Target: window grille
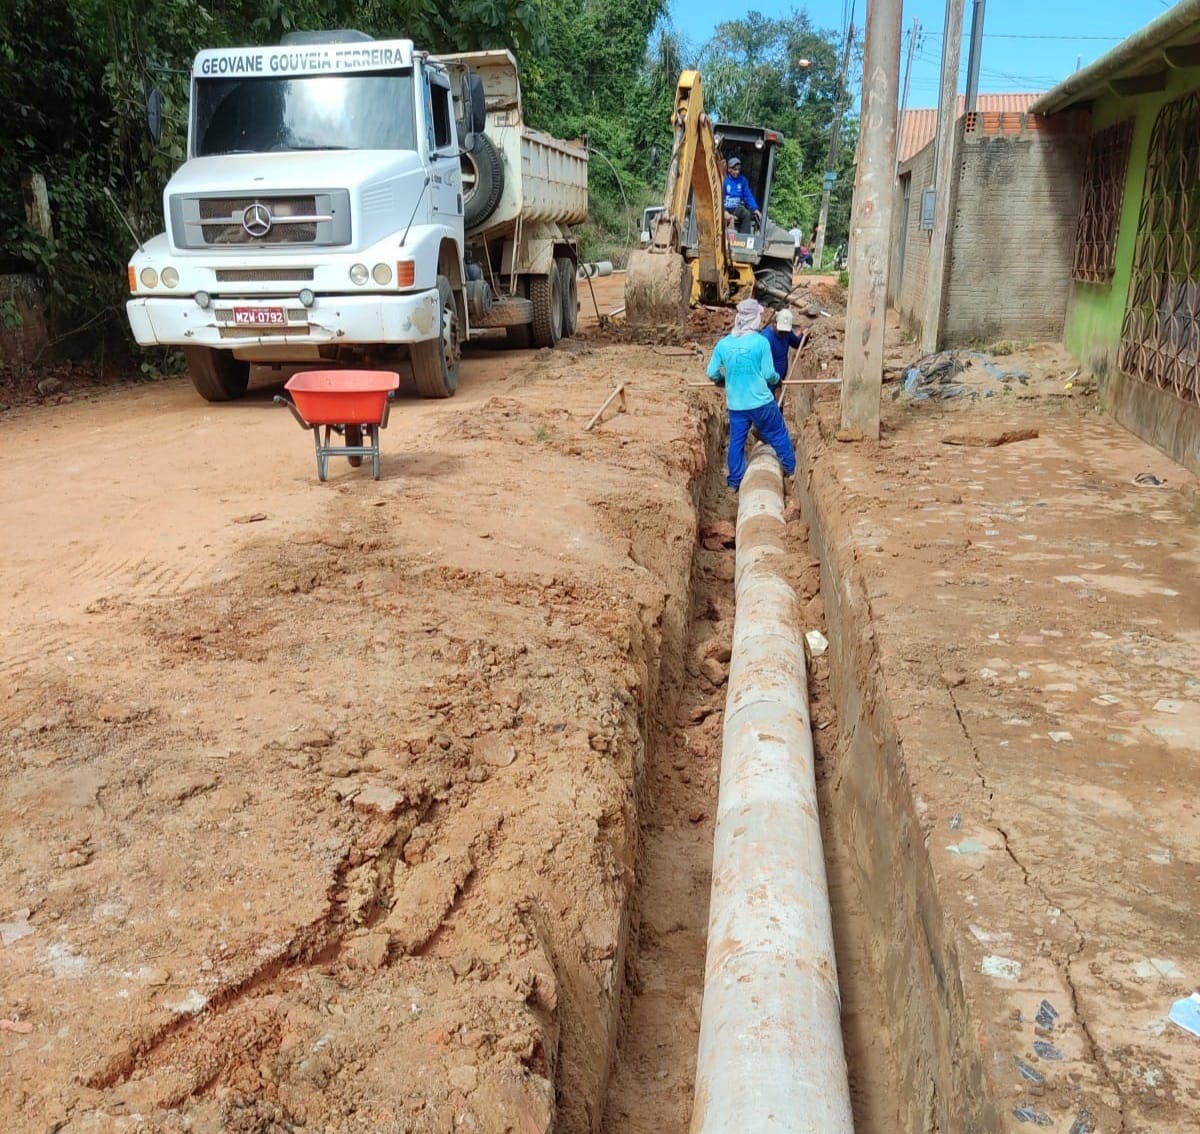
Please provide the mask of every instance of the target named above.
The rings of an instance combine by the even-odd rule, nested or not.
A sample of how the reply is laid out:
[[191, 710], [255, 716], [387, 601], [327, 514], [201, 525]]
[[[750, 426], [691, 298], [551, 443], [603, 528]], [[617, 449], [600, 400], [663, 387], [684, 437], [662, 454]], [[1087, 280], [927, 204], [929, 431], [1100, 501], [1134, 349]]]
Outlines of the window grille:
[[1154, 124], [1148, 157], [1145, 195], [1141, 208], [1131, 284], [1121, 335], [1118, 363], [1123, 372], [1171, 392], [1191, 405], [1200, 404], [1200, 91], [1164, 105]]
[[1112, 279], [1115, 269], [1115, 256], [1134, 121], [1130, 119], [1099, 131], [1091, 137], [1085, 167], [1082, 205], [1077, 227], [1072, 276], [1073, 280], [1091, 283], [1107, 283]]

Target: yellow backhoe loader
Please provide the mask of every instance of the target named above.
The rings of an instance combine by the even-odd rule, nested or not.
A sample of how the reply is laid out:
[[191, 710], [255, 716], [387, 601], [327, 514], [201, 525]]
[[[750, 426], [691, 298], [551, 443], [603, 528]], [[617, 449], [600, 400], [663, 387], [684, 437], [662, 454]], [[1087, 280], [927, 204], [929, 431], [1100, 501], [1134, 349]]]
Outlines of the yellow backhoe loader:
[[[684, 330], [689, 303], [732, 305], [757, 292], [763, 298], [782, 302], [790, 290], [793, 241], [786, 231], [766, 219], [776, 149], [784, 140], [776, 132], [757, 127], [719, 125], [715, 130], [705, 111], [700, 73], [689, 70], [680, 74], [673, 113], [674, 141], [661, 210], [647, 210], [643, 249], [632, 252], [625, 283], [626, 325], [648, 331]], [[743, 231], [733, 228], [724, 210], [723, 187], [725, 160], [735, 155], [741, 158], [762, 209], [762, 219]]]

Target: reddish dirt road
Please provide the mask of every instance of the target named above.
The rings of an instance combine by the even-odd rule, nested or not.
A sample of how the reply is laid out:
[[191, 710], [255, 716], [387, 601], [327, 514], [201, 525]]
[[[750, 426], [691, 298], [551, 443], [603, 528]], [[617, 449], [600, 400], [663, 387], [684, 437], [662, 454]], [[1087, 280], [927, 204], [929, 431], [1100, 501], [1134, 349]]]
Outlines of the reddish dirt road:
[[0, 586], [13, 598], [0, 617], [4, 751], [0, 869], [5, 1075], [0, 1090], [0, 1129], [373, 1131], [469, 1129], [587, 1129], [595, 1123], [614, 1038], [636, 841], [635, 801], [648, 733], [663, 691], [682, 668], [695, 518], [691, 489], [707, 458], [701, 414], [680, 411], [678, 358], [645, 369], [629, 412], [583, 433], [620, 363], [578, 341], [541, 355], [475, 352], [452, 403], [401, 400], [384, 435], [383, 480], [337, 462], [327, 485], [317, 484], [310, 441], [262, 390], [232, 406], [206, 406], [181, 380], [8, 415]]
[[[209, 407], [180, 379], [3, 412], [0, 662], [0, 1131], [417, 1134], [455, 1130], [628, 1134], [685, 1131], [692, 1097], [726, 664], [732, 633], [733, 498], [723, 489], [720, 394], [688, 387], [728, 312], [700, 312], [683, 346], [632, 345], [622, 328], [596, 328], [622, 301], [619, 275], [581, 289], [584, 337], [547, 352], [472, 350], [453, 401], [400, 400], [383, 435], [383, 479], [337, 461], [319, 485], [310, 442], [260, 383], [242, 403]], [[789, 490], [793, 573], [807, 628], [827, 628], [832, 644], [810, 675], [847, 1047], [859, 1134], [927, 1128], [1011, 1131], [1045, 1116], [1074, 1132], [1188, 1130], [1199, 1088], [1185, 1033], [1163, 1017], [1200, 967], [1187, 927], [1196, 857], [1196, 810], [1186, 771], [1197, 744], [1194, 480], [1170, 468], [1167, 489], [1133, 488], [1132, 473], [1169, 466], [1063, 387], [1069, 361], [1051, 347], [1003, 360], [1033, 373], [1008, 395], [916, 404], [886, 396], [882, 444], [836, 443], [836, 393], [825, 386], [799, 432], [810, 463]], [[805, 324], [817, 335], [800, 374], [838, 373], [842, 325], [833, 283], [810, 278]], [[943, 444], [1001, 427], [1041, 428], [1041, 436], [992, 448]], [[1043, 998], [1057, 1006], [1056, 1054], [1038, 1055], [1032, 1025]], [[582, 427], [619, 382], [628, 383], [628, 411]], [[896, 343], [893, 378], [916, 353]], [[815, 519], [811, 546], [796, 501]]]

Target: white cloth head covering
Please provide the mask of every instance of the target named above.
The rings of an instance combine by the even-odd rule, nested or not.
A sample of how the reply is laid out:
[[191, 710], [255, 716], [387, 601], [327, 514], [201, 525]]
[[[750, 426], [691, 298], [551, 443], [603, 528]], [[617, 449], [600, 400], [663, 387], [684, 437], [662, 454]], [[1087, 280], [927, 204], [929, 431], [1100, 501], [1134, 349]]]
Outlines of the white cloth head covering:
[[757, 300], [748, 298], [739, 303], [736, 309], [735, 323], [731, 332], [733, 336], [741, 336], [758, 330], [761, 319], [761, 307]]
[[781, 331], [788, 332], [792, 330], [794, 323], [792, 311], [786, 307], [779, 310], [776, 316], [775, 323], [777, 329]]

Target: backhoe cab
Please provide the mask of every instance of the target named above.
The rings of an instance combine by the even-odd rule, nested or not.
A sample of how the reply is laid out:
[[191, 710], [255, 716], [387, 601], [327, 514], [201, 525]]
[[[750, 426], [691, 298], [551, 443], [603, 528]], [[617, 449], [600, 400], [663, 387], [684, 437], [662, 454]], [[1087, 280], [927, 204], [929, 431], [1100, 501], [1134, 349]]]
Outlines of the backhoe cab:
[[784, 302], [791, 288], [792, 240], [779, 226], [756, 221], [739, 233], [724, 210], [723, 182], [726, 161], [737, 153], [763, 215], [767, 216], [774, 165], [774, 152], [783, 139], [775, 132], [756, 127], [720, 126], [717, 131], [704, 109], [701, 77], [697, 71], [684, 71], [679, 80], [672, 117], [674, 139], [661, 209], [645, 210], [642, 248], [631, 252], [625, 286], [627, 326], [649, 332], [685, 332], [689, 303], [732, 305], [752, 294], [777, 303]]
[[788, 231], [770, 220], [770, 200], [775, 164], [775, 153], [784, 140], [777, 132], [760, 127], [720, 124], [715, 127], [715, 138], [721, 159], [722, 173], [729, 160], [735, 156], [741, 160], [742, 170], [764, 217], [761, 224], [755, 219], [740, 229], [734, 227], [729, 233], [732, 258], [736, 264], [750, 265], [754, 271], [756, 296], [765, 301], [781, 302], [791, 289], [794, 242]]

